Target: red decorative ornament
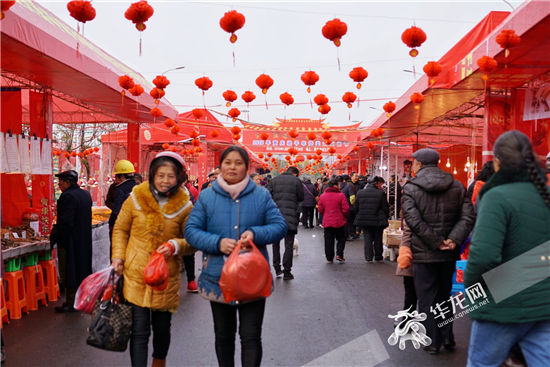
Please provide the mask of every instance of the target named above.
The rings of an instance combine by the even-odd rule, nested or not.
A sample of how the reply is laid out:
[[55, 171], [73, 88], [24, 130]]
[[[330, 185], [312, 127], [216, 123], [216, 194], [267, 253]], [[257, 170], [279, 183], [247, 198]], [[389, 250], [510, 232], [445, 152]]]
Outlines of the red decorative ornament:
[[199, 139], [195, 138], [191, 141], [191, 143], [192, 145], [196, 147], [200, 146], [200, 144], [201, 144]]
[[266, 74], [262, 74], [256, 78], [256, 85], [261, 89], [263, 94], [266, 94], [268, 90], [274, 83], [273, 79], [268, 75]]
[[282, 94], [281, 93], [280, 98], [281, 102], [286, 105], [290, 105], [294, 103], [294, 99], [293, 99], [292, 95], [286, 92]]
[[429, 61], [424, 65], [423, 70], [425, 73], [430, 79], [429, 78], [429, 83], [430, 85], [434, 83], [434, 78], [438, 76], [441, 72], [442, 70], [442, 66], [437, 62], [433, 61]]
[[315, 85], [319, 80], [319, 75], [313, 71], [305, 71], [301, 76], [301, 80], [302, 80], [304, 84], [308, 86], [307, 91], [309, 94], [311, 91], [311, 86]]
[[173, 126], [171, 129], [171, 133], [174, 134], [178, 134], [180, 130], [180, 127], [177, 125]]
[[487, 81], [489, 77], [488, 74], [489, 73], [495, 70], [498, 66], [498, 62], [493, 58], [489, 56], [482, 56], [481, 58], [477, 60], [477, 64], [479, 68], [484, 74], [482, 76], [483, 81]]
[[153, 83], [157, 88], [161, 89], [165, 89], [170, 83], [170, 82], [165, 76], [161, 75], [158, 75], [154, 78]]
[[322, 114], [327, 114], [331, 111], [331, 107], [327, 104], [324, 104], [318, 107], [318, 111]]
[[268, 139], [269, 138], [269, 134], [268, 134], [264, 132], [265, 133], [261, 133], [260, 135], [260, 139], [264, 140], [264, 141]]
[[[165, 92], [164, 90], [157, 87], [158, 88], [155, 88], [151, 89], [150, 93], [149, 93], [153, 99], [158, 100], [165, 96]], [[158, 104], [158, 101], [155, 102]]]
[[349, 76], [353, 81], [357, 83], [357, 89], [360, 89], [362, 85], [361, 84], [368, 76], [368, 72], [362, 67], [355, 67], [350, 71]]
[[152, 109], [151, 108], [150, 112], [152, 116], [156, 118], [157, 117], [163, 116], [162, 115], [162, 110], [157, 107], [156, 107]]
[[319, 94], [314, 97], [314, 102], [319, 106], [327, 104], [329, 101], [327, 97], [323, 94]]
[[310, 132], [307, 134], [307, 138], [310, 140], [315, 140], [316, 138], [316, 134], [312, 132]]
[[287, 155], [286, 157], [285, 155], [285, 160], [290, 161], [292, 159], [291, 156]]
[[214, 138], [218, 137], [219, 136], [219, 132], [216, 130], [212, 130], [210, 134], [211, 137]]
[[330, 147], [328, 151], [330, 155], [332, 155], [336, 152], [335, 148], [331, 147]]
[[425, 97], [420, 93], [418, 92], [414, 92], [410, 97], [411, 102], [417, 104], [419, 104], [423, 102]]
[[99, 152], [100, 148], [99, 150], [99, 147], [95, 147], [93, 148], [94, 152]]
[[261, 153], [259, 153], [258, 156], [258, 158], [263, 159], [264, 157], [265, 156]]
[[195, 80], [195, 85], [204, 92], [205, 91], [206, 91], [212, 87], [213, 83], [208, 77], [202, 77]]
[[168, 150], [170, 146], [168, 143], [164, 143], [163, 145], [162, 143], [162, 147], [164, 150]]
[[374, 148], [374, 144], [370, 142], [367, 144], [367, 146], [369, 150], [373, 150]]
[[240, 140], [241, 136], [240, 134], [235, 134], [232, 136], [233, 140], [237, 141]]
[[241, 113], [239, 109], [237, 108], [233, 108], [228, 111], [228, 115], [232, 117], [233, 121], [236, 121], [236, 119], [240, 114]]
[[235, 32], [243, 27], [245, 23], [245, 19], [244, 15], [234, 10], [226, 12], [220, 20], [220, 27], [225, 31], [231, 34], [230, 38], [230, 42], [234, 44], [237, 40], [237, 36], [233, 33]]
[[204, 115], [203, 110], [198, 108], [194, 109], [193, 108], [192, 113], [193, 117], [197, 120], [201, 119]]
[[191, 130], [189, 134], [190, 138], [194, 138], [192, 139], [198, 138], [199, 134], [199, 130], [195, 128], [196, 129]]
[[347, 107], [350, 108], [352, 107], [352, 103], [357, 99], [357, 97], [354, 93], [350, 92], [346, 92], [342, 97], [343, 102], [347, 103]]
[[[92, 5], [90, 1], [82, 0], [75, 0], [67, 3], [67, 8], [69, 12], [71, 17], [72, 17], [79, 22], [85, 23], [94, 19], [96, 15], [96, 11]], [[3, 4], [7, 1], [2, 1], [2, 11], [4, 11]], [[15, 3], [15, 1], [12, 2]]]
[[144, 88], [140, 85], [139, 84], [135, 84], [132, 88], [129, 89], [129, 92], [134, 96], [139, 96], [144, 92]]
[[296, 130], [293, 129], [289, 131], [288, 134], [291, 138], [292, 139], [298, 138], [299, 134]]
[[249, 91], [245, 91], [242, 95], [241, 98], [247, 103], [249, 103], [253, 101], [256, 97], [253, 92]]
[[407, 46], [411, 48], [409, 55], [412, 57], [416, 57], [418, 54], [418, 50], [415, 48], [419, 47], [426, 41], [427, 37], [424, 31], [418, 27], [414, 26], [407, 29], [402, 33], [401, 39]]
[[[118, 77], [118, 81], [121, 88], [128, 90], [134, 87], [135, 85], [133, 80], [130, 76], [126, 75], [125, 75]], [[124, 90], [120, 93], [124, 96], [125, 94]]]
[[340, 153], [338, 156], [337, 154], [337, 159], [341, 160], [342, 159], [342, 155]]
[[137, 30], [141, 32], [146, 29], [146, 25], [144, 23], [154, 14], [154, 9], [144, 0], [131, 4], [129, 8], [126, 10], [125, 15], [126, 18], [134, 23]]
[[504, 50], [505, 48], [505, 57], [509, 57], [509, 48], [516, 46], [521, 42], [521, 38], [516, 34], [514, 30], [503, 30], [497, 35], [496, 40], [496, 41]]
[[385, 104], [384, 103], [383, 109], [388, 117], [392, 115], [390, 114], [396, 109], [396, 105], [394, 102], [390, 101]]
[[[321, 135], [324, 140], [327, 140], [331, 138], [332, 137], [332, 133], [331, 133], [327, 131], [323, 131]], [[319, 152], [318, 154], [320, 154]]]
[[322, 150], [321, 149], [317, 149], [316, 152], [317, 155], [320, 156], [322, 155]]
[[233, 126], [230, 130], [233, 135], [235, 135], [240, 134], [241, 130], [241, 128], [237, 126]]
[[164, 121], [164, 125], [169, 128], [170, 128], [176, 125], [175, 121], [169, 118]]
[[341, 39], [347, 32], [347, 27], [346, 23], [342, 22], [337, 18], [326, 22], [322, 29], [322, 33], [324, 37], [328, 39], [334, 43], [337, 48], [341, 45]]
[[268, 158], [269, 157], [272, 157], [272, 153], [268, 152], [270, 153], [267, 153]]
[[226, 106], [226, 107], [230, 107], [231, 106], [231, 102], [235, 101], [238, 97], [236, 93], [234, 91], [230, 90], [225, 90], [227, 91], [223, 92], [223, 98], [227, 101]]
[[359, 147], [357, 145], [352, 148], [352, 149], [354, 152], [358, 152], [359, 151]]

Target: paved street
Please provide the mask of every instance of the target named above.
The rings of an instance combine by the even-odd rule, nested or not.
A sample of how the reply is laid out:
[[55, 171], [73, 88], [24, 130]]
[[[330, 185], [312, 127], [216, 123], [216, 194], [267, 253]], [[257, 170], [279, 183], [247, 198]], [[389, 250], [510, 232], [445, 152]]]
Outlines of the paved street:
[[[275, 280], [275, 292], [267, 302], [263, 333], [263, 366], [458, 366], [465, 366], [470, 320], [466, 317], [457, 320], [454, 327], [457, 346], [455, 353], [444, 352], [434, 357], [421, 350], [415, 350], [409, 342], [404, 352], [386, 342], [393, 329], [393, 321], [386, 316], [395, 313], [403, 307], [403, 291], [402, 278], [394, 276], [396, 262], [366, 264], [363, 258], [363, 243], [361, 239], [347, 244], [345, 255], [346, 264], [327, 264], [324, 257], [322, 229], [305, 229], [299, 227], [299, 256], [295, 256], [293, 272], [296, 278], [292, 281]], [[1, 335], [5, 338], [7, 357], [6, 367], [17, 366], [130, 366], [129, 353], [106, 352], [87, 346], [85, 342], [89, 316], [77, 314], [61, 315], [53, 313], [53, 304], [43, 307], [4, 327]], [[216, 366], [212, 318], [209, 303], [198, 295], [182, 292], [180, 306], [172, 321], [172, 340], [167, 360], [167, 366]], [[236, 365], [240, 365], [239, 349], [237, 345]], [[196, 268], [200, 267], [199, 254]]]

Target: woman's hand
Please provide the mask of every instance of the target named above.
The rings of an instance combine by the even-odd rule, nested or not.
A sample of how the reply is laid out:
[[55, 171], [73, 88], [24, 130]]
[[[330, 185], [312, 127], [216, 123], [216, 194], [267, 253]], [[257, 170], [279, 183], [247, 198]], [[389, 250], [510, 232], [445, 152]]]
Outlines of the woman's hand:
[[172, 256], [175, 251], [175, 250], [172, 244], [166, 242], [159, 246], [156, 251], [161, 254], [164, 255], [165, 259], [166, 259], [171, 256]]
[[113, 258], [111, 265], [117, 274], [122, 275], [124, 268], [124, 261], [121, 259], [115, 258], [114, 260]]
[[251, 230], [247, 230], [241, 234], [241, 238], [240, 239], [245, 242], [249, 242], [247, 241], [249, 240], [253, 242], [254, 238], [254, 234]]
[[220, 242], [219, 248], [220, 252], [221, 252], [228, 255], [232, 252], [235, 247], [237, 243], [237, 241], [231, 238], [223, 238]]

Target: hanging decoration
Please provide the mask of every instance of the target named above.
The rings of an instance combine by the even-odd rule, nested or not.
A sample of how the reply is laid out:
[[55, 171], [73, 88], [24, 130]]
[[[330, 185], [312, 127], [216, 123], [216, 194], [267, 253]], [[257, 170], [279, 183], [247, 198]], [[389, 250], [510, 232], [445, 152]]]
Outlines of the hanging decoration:
[[[266, 74], [262, 74], [256, 78], [256, 85], [261, 89], [263, 94], [266, 95], [266, 94], [268, 90], [274, 83], [273, 79], [268, 75]], [[265, 98], [265, 104], [267, 110], [268, 106], [266, 96]]]
[[141, 85], [137, 84], [136, 84], [131, 88], [130, 87], [129, 91], [132, 95], [137, 97], [144, 93], [144, 89]]
[[290, 138], [294, 140], [295, 139], [299, 136], [299, 133], [295, 130], [293, 129], [289, 131], [288, 134], [290, 137]]
[[442, 71], [442, 66], [438, 63], [440, 62], [433, 61], [429, 61], [424, 65], [423, 70], [428, 77], [429, 79], [429, 86], [433, 85], [435, 81], [435, 79], [434, 78], [438, 76]]
[[413, 26], [405, 30], [402, 34], [401, 39], [407, 46], [411, 48], [409, 55], [414, 58], [418, 55], [418, 51], [419, 50], [415, 49], [419, 47], [426, 41], [427, 37], [425, 33], [420, 27]]
[[[369, 136], [375, 138], [382, 138], [382, 137], [384, 133], [384, 129], [382, 128], [378, 128], [373, 130], [372, 130]], [[371, 149], [370, 145], [369, 148], [370, 149]]]
[[203, 105], [206, 110], [205, 97], [205, 91], [206, 91], [212, 87], [213, 83], [208, 77], [202, 77], [195, 80], [195, 84], [198, 88], [202, 90], [203, 101]]
[[218, 137], [219, 136], [219, 132], [216, 130], [212, 130], [210, 134], [211, 137], [214, 138]]
[[233, 126], [230, 130], [233, 135], [236, 135], [241, 133], [241, 128], [238, 126]]
[[368, 76], [368, 72], [362, 67], [355, 67], [350, 71], [349, 76], [353, 81], [357, 83], [356, 87], [359, 89], [362, 87], [362, 83]]
[[245, 91], [241, 96], [242, 99], [246, 102], [247, 106], [247, 120], [250, 120], [249, 115], [249, 103], [253, 101], [256, 97], [254, 93], [251, 91]]
[[237, 108], [232, 108], [228, 111], [228, 115], [232, 117], [233, 122], [235, 122], [237, 118], [240, 114], [241, 113], [239, 109]]
[[[225, 13], [223, 17], [219, 20], [220, 27], [225, 31], [231, 34], [229, 39], [232, 45], [237, 41], [237, 35], [233, 32], [235, 32], [243, 27], [245, 23], [245, 19], [244, 15], [234, 10]], [[232, 53], [233, 59], [233, 66], [235, 66], [235, 54], [233, 49]]]
[[319, 105], [318, 110], [322, 115], [327, 114], [331, 111], [331, 107], [328, 104], [324, 104], [320, 106]]
[[124, 102], [125, 90], [129, 90], [135, 86], [135, 84], [133, 80], [130, 76], [126, 75], [125, 75], [118, 77], [118, 81], [121, 88], [124, 88], [121, 92], [122, 100], [122, 104], [124, 104]]
[[226, 107], [230, 107], [231, 106], [231, 102], [235, 101], [238, 97], [236, 93], [234, 91], [230, 90], [227, 90], [222, 94], [224, 99], [228, 102], [226, 102]]
[[319, 94], [314, 97], [314, 102], [319, 106], [326, 104], [329, 102], [328, 98], [323, 94]]
[[[93, 20], [96, 16], [96, 11], [92, 5], [90, 1], [84, 0], [74, 0], [67, 3], [67, 8], [70, 14], [70, 16], [77, 20], [77, 32], [80, 33], [80, 23], [82, 23], [84, 29], [84, 24], [88, 21]], [[2, 7], [5, 1], [1, 1]], [[79, 46], [77, 43], [77, 50]]]
[[508, 30], [503, 30], [498, 34], [496, 38], [496, 42], [505, 50], [505, 59], [509, 56], [510, 53], [509, 48], [516, 46], [521, 42], [521, 37], [516, 34], [514, 30], [510, 29]]
[[158, 88], [162, 90], [166, 88], [170, 83], [170, 82], [165, 76], [161, 75], [157, 75], [153, 80], [153, 84]]
[[151, 97], [155, 100], [155, 104], [159, 104], [161, 98], [165, 96], [165, 92], [163, 89], [157, 88], [152, 88], [150, 92], [149, 93]]
[[180, 130], [180, 126], [176, 125], [171, 128], [171, 133], [176, 135], [178, 134]]
[[386, 113], [386, 116], [389, 117], [391, 116], [392, 112], [396, 109], [396, 105], [394, 102], [390, 101], [385, 104], [384, 103], [383, 109]]
[[420, 93], [418, 92], [414, 92], [410, 97], [411, 102], [414, 104], [414, 108], [416, 109], [420, 109], [420, 105], [424, 100], [425, 97]]
[[152, 109], [151, 108], [150, 112], [152, 116], [156, 118], [157, 117], [159, 117], [163, 115], [162, 110], [157, 107], [156, 107]]
[[477, 64], [479, 68], [483, 73], [482, 78], [485, 82], [489, 79], [489, 77], [488, 73], [489, 73], [495, 70], [498, 66], [498, 65], [497, 61], [493, 58], [489, 56], [482, 56], [481, 58], [477, 60]]
[[287, 106], [288, 106], [294, 103], [294, 99], [293, 99], [292, 95], [286, 92], [282, 94], [281, 93], [280, 98], [281, 102]]
[[146, 28], [145, 22], [154, 14], [154, 9], [144, 0], [132, 3], [125, 13], [125, 18], [133, 22], [136, 28], [140, 33], [139, 52], [140, 57], [142, 53], [142, 39], [141, 34]]
[[352, 103], [356, 101], [357, 97], [353, 92], [346, 92], [342, 97], [343, 102], [345, 102], [346, 103], [348, 108], [352, 108]]
[[192, 113], [193, 117], [197, 120], [201, 119], [204, 115], [204, 114], [203, 110], [199, 108], [196, 108], [192, 110]]
[[171, 128], [175, 126], [176, 125], [175, 121], [169, 118], [164, 121], [164, 125], [169, 128]]
[[306, 71], [301, 75], [301, 79], [303, 83], [307, 86], [308, 86], [307, 91], [309, 94], [311, 91], [311, 86], [315, 85], [319, 80], [319, 76], [316, 72], [312, 71]]
[[3, 20], [5, 17], [5, 12], [9, 10], [15, 3], [17, 1], [13, 0], [2, 0], [0, 3], [1, 7], [0, 16], [0, 20]]
[[338, 69], [340, 72], [340, 61], [338, 53], [338, 49], [341, 44], [341, 39], [347, 32], [347, 24], [336, 18], [326, 22], [322, 29], [322, 33], [324, 37], [332, 41], [337, 48], [337, 55]]
[[265, 133], [261, 133], [260, 136], [260, 140], [261, 138], [264, 142], [269, 138], [269, 134], [268, 134], [264, 132]]
[[312, 132], [310, 132], [307, 134], [307, 138], [312, 141], [316, 139], [316, 134]]

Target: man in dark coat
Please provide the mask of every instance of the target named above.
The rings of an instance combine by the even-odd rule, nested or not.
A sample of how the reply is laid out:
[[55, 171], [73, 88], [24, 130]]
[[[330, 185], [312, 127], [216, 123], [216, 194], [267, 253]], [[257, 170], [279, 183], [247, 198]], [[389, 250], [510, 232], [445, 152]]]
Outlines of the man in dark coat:
[[58, 244], [59, 270], [61, 277], [61, 282], [64, 286], [66, 291], [66, 300], [63, 305], [55, 308], [55, 312], [75, 312], [73, 305], [76, 292], [82, 280], [92, 273], [92, 244], [91, 215], [92, 200], [89, 192], [80, 189], [77, 183], [78, 175], [76, 171], [70, 170], [55, 175], [59, 178], [59, 187], [62, 193], [57, 202], [57, 222], [52, 230], [50, 241]]
[[308, 175], [303, 175], [304, 199], [301, 206], [302, 208], [302, 216], [301, 221], [305, 229], [306, 228], [313, 228], [314, 209], [317, 203], [317, 198], [319, 194], [315, 186]]
[[430, 354], [437, 354], [442, 344], [448, 350], [454, 349], [455, 344], [452, 332], [452, 321], [440, 328], [435, 324], [447, 322], [453, 316], [452, 311], [445, 313], [436, 311], [442, 307], [446, 307], [445, 302], [449, 300], [452, 284], [452, 277], [455, 270], [455, 262], [459, 257], [460, 247], [472, 229], [474, 222], [474, 212], [463, 185], [450, 174], [445, 172], [438, 167], [439, 153], [429, 147], [414, 152], [413, 172], [417, 175], [404, 185], [403, 202], [402, 206], [404, 218], [411, 231], [411, 246], [413, 262], [414, 281], [419, 303], [418, 311], [427, 315], [425, 323], [428, 335], [432, 340], [432, 344], [425, 348]]
[[341, 192], [345, 195], [350, 210], [349, 214], [347, 218], [346, 231], [346, 236], [348, 241], [352, 241], [360, 237], [356, 233], [355, 227], [353, 224], [355, 217], [354, 202], [357, 191], [355, 183], [358, 179], [358, 175], [356, 173], [352, 173], [352, 176], [346, 175], [342, 175], [342, 180], [340, 188]]
[[298, 204], [304, 200], [304, 190], [301, 181], [297, 178], [299, 171], [296, 167], [290, 166], [286, 172], [272, 179], [267, 187], [285, 220], [287, 225], [287, 232], [284, 239], [285, 243], [285, 248], [283, 256], [283, 266], [284, 272], [281, 270], [280, 247], [280, 241], [273, 244], [273, 266], [278, 277], [284, 273], [283, 280], [290, 280], [295, 278], [291, 272], [293, 256], [293, 252], [294, 238], [297, 233], [299, 219]]
[[[137, 183], [134, 178], [135, 170], [132, 163], [126, 160], [120, 160], [115, 167], [115, 182], [117, 182], [114, 190], [112, 210], [109, 220], [109, 227], [110, 239], [112, 236], [112, 229], [113, 229], [117, 218], [123, 203], [129, 196], [133, 188]], [[122, 163], [128, 164], [123, 167]]]
[[365, 260], [370, 263], [373, 259], [377, 262], [383, 262], [383, 249], [382, 240], [384, 228], [388, 227], [389, 208], [386, 196], [382, 189], [384, 181], [383, 177], [376, 176], [372, 180], [366, 187], [358, 192], [354, 205], [356, 216], [354, 224], [363, 228], [364, 240], [364, 252]]

